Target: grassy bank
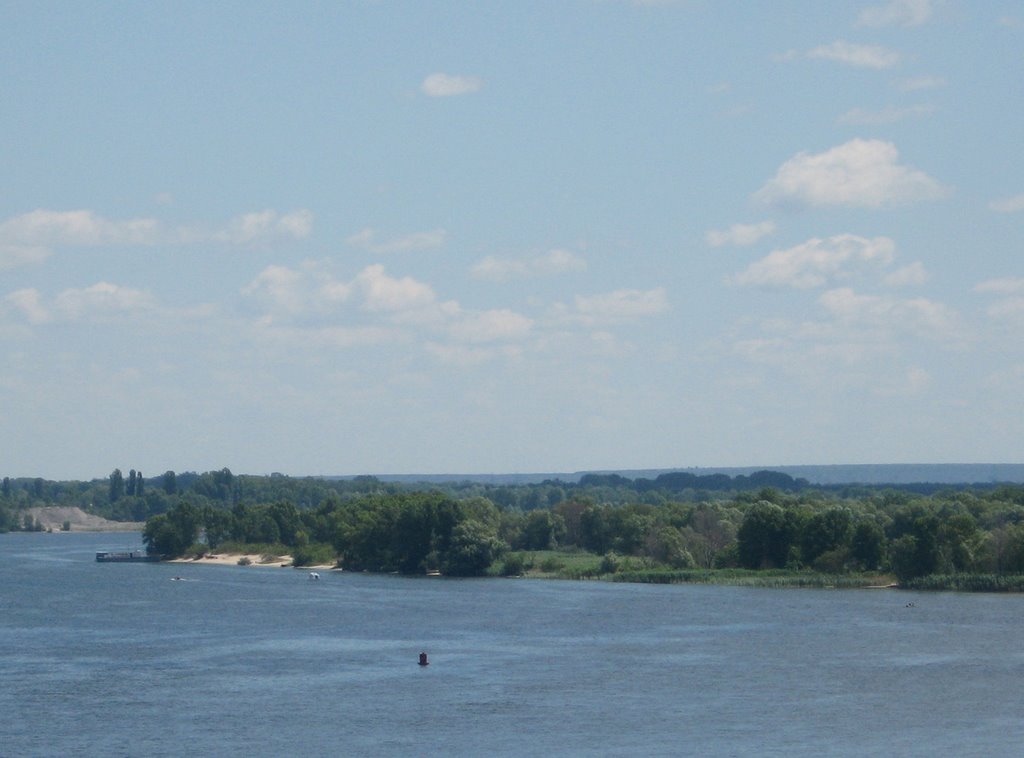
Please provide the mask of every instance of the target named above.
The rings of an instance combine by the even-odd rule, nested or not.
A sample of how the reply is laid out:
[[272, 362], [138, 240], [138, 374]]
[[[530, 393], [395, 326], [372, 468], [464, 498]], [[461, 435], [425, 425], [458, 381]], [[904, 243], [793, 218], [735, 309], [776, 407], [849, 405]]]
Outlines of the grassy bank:
[[873, 588], [894, 586], [896, 580], [890, 575], [873, 572], [853, 574], [826, 574], [807, 571], [726, 569], [675, 569], [650, 566], [649, 562], [637, 558], [614, 556], [601, 556], [579, 551], [532, 551], [507, 554], [504, 564], [499, 562], [492, 571], [491, 575], [520, 576], [529, 578], [588, 579], [632, 583], [681, 584], [712, 584], [775, 588]]

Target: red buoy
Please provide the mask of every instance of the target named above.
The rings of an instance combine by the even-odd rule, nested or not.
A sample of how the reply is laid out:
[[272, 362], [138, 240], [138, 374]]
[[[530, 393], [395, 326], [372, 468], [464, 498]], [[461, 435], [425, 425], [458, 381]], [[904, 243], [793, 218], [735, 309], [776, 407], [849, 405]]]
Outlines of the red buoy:
[[419, 666], [425, 666], [429, 665], [428, 657], [426, 652], [421, 652], [419, 655]]

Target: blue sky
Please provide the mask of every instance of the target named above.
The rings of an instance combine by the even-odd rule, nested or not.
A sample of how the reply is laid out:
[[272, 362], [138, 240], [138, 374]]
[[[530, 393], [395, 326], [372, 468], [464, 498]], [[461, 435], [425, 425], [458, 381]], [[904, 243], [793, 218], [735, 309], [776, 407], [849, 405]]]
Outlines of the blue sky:
[[120, 469], [306, 474], [499, 472], [842, 463], [1021, 462], [1024, 458], [1024, 3], [948, 0], [761, 2], [582, 0], [473, 2], [0, 2], [0, 352], [0, 468], [4, 475], [88, 479]]

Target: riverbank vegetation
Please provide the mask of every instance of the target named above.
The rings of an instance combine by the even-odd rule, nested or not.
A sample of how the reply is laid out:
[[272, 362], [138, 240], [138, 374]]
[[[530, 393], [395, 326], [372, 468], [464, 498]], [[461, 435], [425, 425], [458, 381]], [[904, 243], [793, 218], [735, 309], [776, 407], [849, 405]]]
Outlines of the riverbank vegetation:
[[587, 474], [574, 483], [554, 479], [532, 484], [490, 484], [474, 482], [402, 484], [365, 477], [343, 479], [237, 476], [223, 469], [202, 474], [166, 472], [155, 479], [116, 470], [107, 478], [90, 482], [5, 481], [0, 497], [0, 530], [34, 528], [23, 516], [32, 505], [74, 505], [107, 518], [147, 521], [143, 536], [150, 552], [170, 557], [231, 548], [244, 552], [289, 553], [298, 565], [335, 564], [345, 569], [420, 574], [434, 571], [453, 576], [521, 575], [642, 582], [713, 582], [770, 586], [883, 586], [894, 583], [919, 589], [1022, 591], [1024, 578], [1024, 485], [999, 485], [872, 487], [859, 485], [819, 487], [770, 470], [736, 477], [675, 472], [648, 479], [631, 479], [615, 474]]

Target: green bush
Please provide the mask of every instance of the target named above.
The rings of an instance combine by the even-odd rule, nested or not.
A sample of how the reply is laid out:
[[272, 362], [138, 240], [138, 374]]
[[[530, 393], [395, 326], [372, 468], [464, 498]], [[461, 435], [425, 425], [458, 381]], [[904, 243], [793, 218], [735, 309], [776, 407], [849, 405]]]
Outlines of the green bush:
[[554, 556], [551, 556], [546, 558], [541, 562], [539, 567], [542, 572], [549, 573], [557, 573], [565, 568], [566, 564], [564, 561]]
[[599, 567], [600, 574], [613, 574], [617, 572], [620, 566], [620, 558], [613, 552], [610, 551], [602, 557]]
[[525, 573], [530, 567], [523, 553], [508, 553], [504, 559], [501, 574], [504, 576], [519, 576]]
[[332, 565], [336, 563], [337, 559], [335, 552], [332, 546], [324, 543], [311, 543], [295, 547], [292, 552], [293, 558], [293, 565], [297, 567], [315, 565]]

